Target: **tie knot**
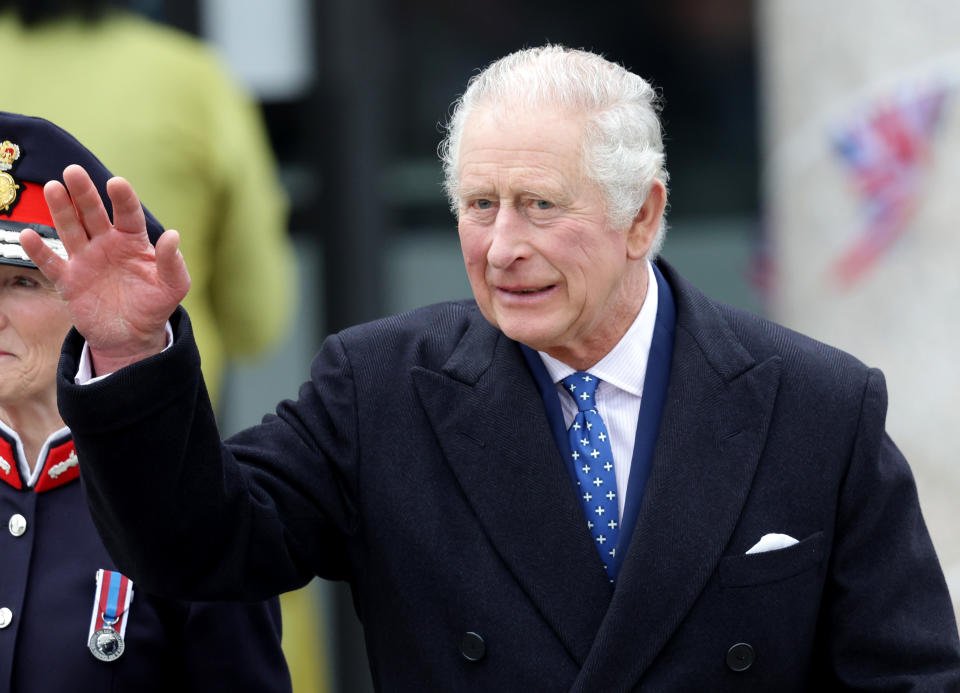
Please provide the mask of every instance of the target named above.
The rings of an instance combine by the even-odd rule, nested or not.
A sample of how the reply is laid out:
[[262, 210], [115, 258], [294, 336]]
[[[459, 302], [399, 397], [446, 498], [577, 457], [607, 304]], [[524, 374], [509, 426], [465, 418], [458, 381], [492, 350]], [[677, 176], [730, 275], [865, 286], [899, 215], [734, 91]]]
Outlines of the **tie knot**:
[[577, 404], [579, 411], [586, 411], [596, 409], [595, 398], [595, 392], [600, 380], [586, 372], [576, 372], [563, 379], [564, 388]]

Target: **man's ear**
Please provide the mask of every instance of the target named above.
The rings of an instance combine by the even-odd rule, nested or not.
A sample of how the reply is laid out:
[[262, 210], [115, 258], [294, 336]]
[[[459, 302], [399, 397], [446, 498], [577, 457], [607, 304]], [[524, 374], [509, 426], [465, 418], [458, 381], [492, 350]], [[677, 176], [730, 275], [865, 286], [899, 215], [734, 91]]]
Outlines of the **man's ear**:
[[659, 230], [666, 203], [666, 190], [664, 184], [660, 181], [655, 179], [651, 184], [646, 199], [632, 222], [627, 232], [627, 250], [629, 259], [641, 259], [646, 256]]

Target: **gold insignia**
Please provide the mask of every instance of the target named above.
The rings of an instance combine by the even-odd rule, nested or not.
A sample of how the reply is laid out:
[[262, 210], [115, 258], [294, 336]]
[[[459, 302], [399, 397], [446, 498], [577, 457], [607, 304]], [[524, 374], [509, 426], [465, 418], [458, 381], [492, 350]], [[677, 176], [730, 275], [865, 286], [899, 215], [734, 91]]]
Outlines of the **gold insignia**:
[[18, 145], [8, 140], [4, 140], [0, 145], [0, 212], [8, 212], [16, 201], [19, 193], [20, 187], [12, 176], [6, 172], [11, 169], [16, 161], [20, 158], [21, 152]]
[[8, 212], [16, 201], [18, 196], [18, 192], [20, 187], [9, 173], [3, 170], [0, 174], [0, 212]]
[[4, 140], [0, 145], [0, 170], [7, 171], [11, 169], [20, 156], [20, 149], [18, 145], [13, 143], [8, 140]]

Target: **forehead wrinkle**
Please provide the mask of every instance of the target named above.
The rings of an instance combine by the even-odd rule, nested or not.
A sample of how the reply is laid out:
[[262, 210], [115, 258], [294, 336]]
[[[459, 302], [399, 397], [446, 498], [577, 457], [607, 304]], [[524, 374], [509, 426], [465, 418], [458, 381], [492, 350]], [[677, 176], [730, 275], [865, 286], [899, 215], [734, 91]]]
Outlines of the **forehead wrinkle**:
[[461, 175], [460, 188], [462, 196], [469, 196], [480, 193], [499, 192], [510, 192], [514, 194], [539, 194], [548, 192], [554, 195], [570, 187], [571, 181], [567, 181], [563, 172], [548, 166], [531, 166], [528, 162], [511, 166], [491, 162], [464, 165]]
[[542, 159], [551, 161], [553, 166], [566, 168], [573, 162], [572, 168], [579, 168], [582, 159], [582, 155], [579, 149], [574, 150], [574, 161], [570, 163], [568, 155], [548, 148], [531, 147], [527, 148], [487, 146], [471, 148], [464, 147], [461, 151], [460, 164], [461, 170], [472, 163], [476, 165], [487, 163], [510, 167], [525, 166]]

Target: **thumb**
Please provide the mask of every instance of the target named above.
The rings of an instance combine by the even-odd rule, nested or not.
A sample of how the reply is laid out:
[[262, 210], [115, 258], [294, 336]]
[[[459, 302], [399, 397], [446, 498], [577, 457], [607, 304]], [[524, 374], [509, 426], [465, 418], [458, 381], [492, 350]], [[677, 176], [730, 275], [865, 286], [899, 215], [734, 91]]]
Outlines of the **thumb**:
[[27, 228], [20, 232], [19, 241], [24, 251], [45, 277], [56, 286], [66, 265], [66, 261], [49, 248], [35, 230]]

